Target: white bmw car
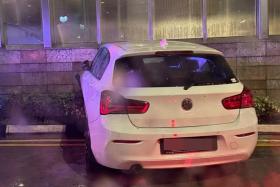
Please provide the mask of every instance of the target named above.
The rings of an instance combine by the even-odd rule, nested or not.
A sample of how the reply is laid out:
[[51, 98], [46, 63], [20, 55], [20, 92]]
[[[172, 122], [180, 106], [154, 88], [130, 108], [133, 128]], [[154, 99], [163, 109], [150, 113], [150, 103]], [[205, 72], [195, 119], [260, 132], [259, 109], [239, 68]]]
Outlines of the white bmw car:
[[155, 168], [172, 168], [202, 166], [242, 161], [248, 159], [254, 150], [257, 140], [257, 119], [251, 93], [236, 77], [225, 60], [221, 52], [204, 46], [185, 42], [165, 41], [152, 41], [139, 43], [127, 42], [122, 42], [103, 45], [98, 51], [92, 63], [82, 74], [80, 79], [88, 121], [87, 146], [88, 155], [98, 163], [107, 167], [125, 170], [141, 167], [146, 169]]

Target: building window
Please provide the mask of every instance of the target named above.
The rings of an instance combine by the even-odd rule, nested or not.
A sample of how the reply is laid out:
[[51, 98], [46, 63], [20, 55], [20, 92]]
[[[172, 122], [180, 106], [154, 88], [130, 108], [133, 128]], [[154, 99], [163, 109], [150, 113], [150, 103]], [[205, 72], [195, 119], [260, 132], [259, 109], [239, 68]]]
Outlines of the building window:
[[52, 3], [53, 28], [53, 43], [57, 45], [94, 42], [96, 41], [96, 7], [95, 0], [53, 0]]
[[220, 37], [241, 36], [251, 36], [256, 35], [256, 1], [254, 0], [208, 0], [207, 3], [208, 8], [207, 9], [207, 25], [208, 37]]
[[202, 16], [201, 12], [202, 2], [201, 0], [155, 0], [154, 33], [154, 39], [160, 39], [164, 38], [169, 39], [174, 39], [195, 38], [202, 38]]
[[43, 42], [41, 21], [42, 19], [41, 13], [41, 9], [40, 0], [3, 0], [2, 3], [4, 14], [3, 20], [3, 24], [5, 29], [6, 37], [6, 44], [10, 45], [33, 44], [42, 44]]
[[101, 26], [102, 40], [103, 42], [114, 41], [119, 41], [140, 40], [147, 40], [148, 25], [147, 0], [101, 0]]
[[269, 0], [269, 34], [272, 35], [279, 35], [280, 33], [280, 2], [279, 0]]

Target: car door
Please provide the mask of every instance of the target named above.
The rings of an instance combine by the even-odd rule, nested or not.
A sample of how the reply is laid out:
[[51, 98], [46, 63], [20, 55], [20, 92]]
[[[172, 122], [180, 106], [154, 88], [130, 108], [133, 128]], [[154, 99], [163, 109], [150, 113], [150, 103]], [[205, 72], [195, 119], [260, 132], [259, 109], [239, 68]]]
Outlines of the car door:
[[98, 51], [92, 63], [90, 68], [82, 73], [81, 78], [81, 86], [84, 99], [85, 107], [88, 120], [89, 123], [92, 122], [97, 119], [100, 114], [99, 112], [100, 94], [101, 83], [103, 75], [108, 65], [110, 60], [110, 56], [109, 51], [107, 48], [103, 47], [98, 50]]

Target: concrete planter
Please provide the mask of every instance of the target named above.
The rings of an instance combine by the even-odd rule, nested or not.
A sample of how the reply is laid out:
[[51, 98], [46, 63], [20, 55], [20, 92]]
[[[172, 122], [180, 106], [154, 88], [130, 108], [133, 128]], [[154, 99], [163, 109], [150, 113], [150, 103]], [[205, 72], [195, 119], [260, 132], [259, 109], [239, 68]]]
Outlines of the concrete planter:
[[276, 112], [274, 113], [269, 114], [271, 115], [262, 115], [258, 116], [259, 125], [260, 124], [272, 124], [270, 125], [276, 124], [280, 124], [280, 113]]

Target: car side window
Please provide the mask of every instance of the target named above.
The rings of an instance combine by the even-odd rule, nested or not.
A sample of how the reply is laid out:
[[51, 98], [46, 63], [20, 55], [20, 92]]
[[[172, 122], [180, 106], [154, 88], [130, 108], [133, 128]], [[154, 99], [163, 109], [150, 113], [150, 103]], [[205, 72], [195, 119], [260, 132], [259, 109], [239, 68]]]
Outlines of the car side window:
[[92, 64], [91, 71], [94, 76], [98, 79], [100, 80], [102, 77], [108, 65], [110, 60], [110, 56], [109, 51], [106, 47], [102, 48], [98, 51], [96, 56]]
[[90, 68], [92, 72], [92, 68], [93, 66], [96, 62], [102, 51], [102, 49], [98, 50], [93, 60], [90, 65]]

